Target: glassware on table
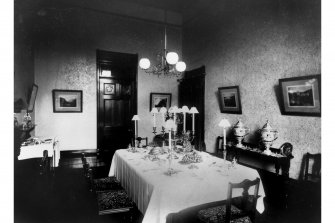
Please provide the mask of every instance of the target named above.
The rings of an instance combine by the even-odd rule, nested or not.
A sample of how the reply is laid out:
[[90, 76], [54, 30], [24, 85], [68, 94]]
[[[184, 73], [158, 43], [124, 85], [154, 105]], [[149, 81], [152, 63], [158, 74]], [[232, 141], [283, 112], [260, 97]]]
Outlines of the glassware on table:
[[237, 159], [234, 157], [231, 164], [231, 167], [235, 169], [237, 168]]
[[223, 150], [223, 155], [224, 163], [226, 163], [226, 159], [227, 153], [226, 149]]

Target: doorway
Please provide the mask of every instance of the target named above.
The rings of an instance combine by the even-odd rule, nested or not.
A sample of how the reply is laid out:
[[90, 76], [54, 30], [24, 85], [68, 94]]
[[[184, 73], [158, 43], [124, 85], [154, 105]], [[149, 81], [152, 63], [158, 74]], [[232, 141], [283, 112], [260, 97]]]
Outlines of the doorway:
[[111, 157], [117, 149], [126, 148], [131, 143], [132, 129], [131, 117], [137, 113], [137, 72], [138, 54], [131, 54], [105, 51], [101, 50], [97, 50], [97, 132], [97, 142], [98, 154], [100, 155]]
[[[205, 82], [205, 65], [196, 69], [190, 71], [186, 71], [184, 75], [183, 79], [179, 80], [180, 81], [179, 86], [179, 107], [185, 105], [190, 108], [195, 106], [200, 113], [195, 115], [195, 137], [193, 142], [196, 149], [202, 151], [206, 150], [204, 140], [204, 104]], [[192, 118], [188, 114], [186, 122], [186, 129], [191, 129]]]

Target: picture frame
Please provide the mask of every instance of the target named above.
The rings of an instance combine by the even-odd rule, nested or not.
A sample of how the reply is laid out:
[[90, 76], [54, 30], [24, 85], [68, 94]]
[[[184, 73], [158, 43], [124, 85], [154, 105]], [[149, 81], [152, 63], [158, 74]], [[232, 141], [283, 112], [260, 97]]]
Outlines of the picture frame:
[[309, 116], [321, 117], [321, 75], [317, 74], [318, 75], [312, 75], [280, 79], [279, 80], [280, 99], [281, 113], [284, 115]]
[[27, 112], [31, 113], [32, 111], [33, 113], [36, 98], [37, 96], [38, 89], [38, 85], [34, 84], [33, 84], [30, 92], [28, 101]]
[[167, 111], [171, 106], [172, 94], [170, 93], [150, 93], [150, 112], [155, 106], [159, 111], [161, 107], [166, 107]]
[[56, 113], [81, 113], [82, 111], [82, 106], [83, 102], [82, 95], [83, 95], [82, 90], [63, 90], [55, 89], [52, 91], [53, 99], [53, 112]]
[[219, 104], [221, 113], [240, 114], [242, 114], [242, 110], [241, 101], [240, 97], [239, 86], [230, 86], [228, 87], [220, 87], [218, 88]]

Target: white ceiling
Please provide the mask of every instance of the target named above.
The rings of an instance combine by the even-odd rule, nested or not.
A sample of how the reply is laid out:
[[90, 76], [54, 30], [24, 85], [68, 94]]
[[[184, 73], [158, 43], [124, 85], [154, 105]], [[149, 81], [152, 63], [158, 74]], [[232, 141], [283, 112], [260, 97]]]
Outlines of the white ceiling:
[[[178, 25], [182, 25], [184, 21], [191, 19], [196, 16], [210, 6], [221, 0], [93, 0], [21, 0], [14, 0], [15, 11], [20, 8], [19, 12], [30, 13], [35, 15], [42, 9], [53, 9], [64, 10], [73, 7], [77, 7], [108, 12], [113, 13], [126, 15], [133, 14], [133, 17], [138, 17], [144, 19], [148, 19], [150, 17], [157, 17], [157, 21], [163, 22], [165, 20], [161, 18], [165, 11], [167, 10], [172, 21], [167, 23]], [[145, 8], [147, 13], [142, 13]]]

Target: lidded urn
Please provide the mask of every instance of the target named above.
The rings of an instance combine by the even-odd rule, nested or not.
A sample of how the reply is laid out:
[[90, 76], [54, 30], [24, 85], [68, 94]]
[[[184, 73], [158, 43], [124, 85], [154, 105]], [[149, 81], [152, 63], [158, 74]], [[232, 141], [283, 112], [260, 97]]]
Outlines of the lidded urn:
[[278, 138], [278, 131], [274, 129], [270, 126], [268, 119], [265, 125], [264, 125], [262, 129], [260, 129], [261, 139], [262, 143], [263, 143], [266, 149], [264, 152], [266, 154], [271, 154], [270, 148], [275, 140]]
[[248, 134], [249, 134], [250, 130], [249, 128], [245, 127], [241, 120], [237, 120], [239, 121], [234, 125], [233, 129], [233, 133], [235, 137], [237, 140], [237, 144], [235, 146], [238, 148], [243, 148], [243, 146], [242, 141], [244, 137]]

